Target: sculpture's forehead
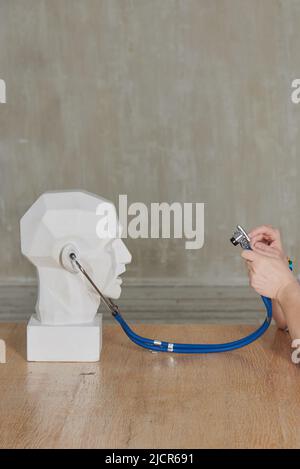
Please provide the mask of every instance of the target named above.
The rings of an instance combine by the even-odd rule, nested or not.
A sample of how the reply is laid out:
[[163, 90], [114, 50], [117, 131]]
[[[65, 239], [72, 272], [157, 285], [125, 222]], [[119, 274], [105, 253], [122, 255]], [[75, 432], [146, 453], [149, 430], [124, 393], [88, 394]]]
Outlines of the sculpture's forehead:
[[53, 192], [45, 193], [39, 197], [35, 203], [30, 208], [27, 213], [34, 212], [39, 212], [42, 214], [46, 213], [49, 210], [77, 210], [88, 211], [96, 213], [98, 207], [104, 204], [110, 206], [114, 208], [113, 204], [105, 199], [89, 193], [81, 191], [68, 191], [66, 192]]
[[[21, 230], [27, 233], [28, 236], [39, 235], [39, 237], [46, 237], [59, 238], [69, 236], [93, 236], [97, 237], [96, 230], [97, 224], [101, 218], [105, 217], [107, 211], [111, 210], [116, 214], [115, 208], [113, 204], [104, 199], [85, 192], [50, 192], [42, 195], [31, 207], [22, 218], [21, 223]], [[100, 209], [104, 206], [104, 210]]]

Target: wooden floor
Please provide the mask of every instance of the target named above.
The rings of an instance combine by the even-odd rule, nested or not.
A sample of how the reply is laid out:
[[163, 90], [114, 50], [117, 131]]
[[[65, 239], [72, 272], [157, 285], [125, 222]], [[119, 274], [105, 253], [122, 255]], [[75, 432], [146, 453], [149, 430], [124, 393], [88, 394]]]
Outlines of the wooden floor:
[[[155, 323], [209, 323], [238, 324], [255, 324], [264, 317], [264, 308], [258, 296], [248, 287], [233, 287], [163, 286], [137, 286], [127, 285], [123, 290], [122, 295], [118, 303], [126, 318], [132, 322]], [[34, 310], [37, 291], [36, 286], [24, 285], [0, 286], [0, 322], [26, 322]], [[109, 313], [104, 313], [104, 322], [113, 321]]]
[[[0, 365], [0, 448], [246, 448], [300, 448], [300, 413], [299, 368], [291, 362], [290, 340], [287, 334], [273, 327], [260, 339], [246, 348], [227, 353], [204, 355], [186, 355], [151, 353], [132, 344], [117, 325], [105, 325], [101, 360], [97, 363], [27, 363], [25, 353], [25, 324], [0, 324], [0, 336], [7, 342], [7, 364]], [[134, 330], [143, 335], [180, 341], [221, 342], [236, 339], [251, 332], [252, 326], [186, 325], [137, 325]]]

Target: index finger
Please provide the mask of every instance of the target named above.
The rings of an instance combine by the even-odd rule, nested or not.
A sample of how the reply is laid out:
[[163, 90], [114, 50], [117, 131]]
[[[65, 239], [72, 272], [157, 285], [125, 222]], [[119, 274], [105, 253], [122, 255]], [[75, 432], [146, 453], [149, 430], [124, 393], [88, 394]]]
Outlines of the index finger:
[[275, 238], [278, 233], [278, 230], [274, 228], [270, 225], [262, 225], [250, 231], [249, 234], [250, 238], [253, 237], [261, 235], [264, 235]]

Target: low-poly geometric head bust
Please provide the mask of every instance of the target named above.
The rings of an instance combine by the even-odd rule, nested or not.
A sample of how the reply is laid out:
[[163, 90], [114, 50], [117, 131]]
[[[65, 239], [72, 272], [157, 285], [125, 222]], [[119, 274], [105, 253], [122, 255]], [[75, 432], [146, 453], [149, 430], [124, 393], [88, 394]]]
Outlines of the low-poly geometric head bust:
[[99, 236], [97, 229], [98, 222], [106, 217], [105, 212], [98, 211], [102, 204], [116, 212], [113, 204], [104, 199], [92, 194], [82, 191], [44, 192], [22, 217], [20, 224], [21, 232], [21, 251], [37, 268], [39, 283], [39, 294], [36, 309], [38, 319], [45, 324], [73, 324], [93, 321], [100, 303], [100, 299], [86, 279], [73, 266], [69, 256], [71, 251], [75, 252], [85, 269], [106, 296], [116, 299], [120, 296], [122, 280], [118, 277], [126, 270], [125, 265], [131, 261], [131, 255], [120, 238], [109, 236]]

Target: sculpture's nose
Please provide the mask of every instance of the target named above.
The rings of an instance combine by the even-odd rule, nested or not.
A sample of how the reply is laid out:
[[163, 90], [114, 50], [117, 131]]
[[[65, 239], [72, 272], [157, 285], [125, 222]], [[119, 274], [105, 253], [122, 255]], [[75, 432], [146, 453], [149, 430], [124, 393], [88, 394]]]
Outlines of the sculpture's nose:
[[113, 245], [116, 257], [117, 262], [120, 263], [126, 264], [130, 263], [132, 259], [132, 255], [131, 254], [124, 243], [121, 239], [118, 239], [114, 240]]

